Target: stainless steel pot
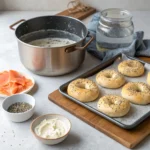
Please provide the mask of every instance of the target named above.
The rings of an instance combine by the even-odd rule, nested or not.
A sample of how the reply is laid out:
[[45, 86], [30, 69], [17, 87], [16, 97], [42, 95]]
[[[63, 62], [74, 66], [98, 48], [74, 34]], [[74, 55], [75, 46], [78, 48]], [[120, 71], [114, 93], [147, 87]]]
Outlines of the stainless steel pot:
[[[79, 20], [71, 17], [61, 16], [41, 16], [43, 17], [39, 17], [31, 19], [26, 21], [23, 19], [11, 25], [10, 28], [15, 31], [15, 34], [18, 40], [19, 55], [22, 63], [25, 67], [31, 71], [36, 74], [47, 76], [51, 76], [62, 75], [70, 72], [76, 69], [83, 63], [85, 55], [85, 50], [86, 48], [90, 43], [93, 39], [93, 36], [90, 35], [85, 25]], [[28, 42], [31, 41], [41, 38], [46, 37], [48, 37], [52, 35], [53, 37], [57, 36], [58, 38], [58, 35], [54, 35], [53, 35], [48, 32], [51, 29], [60, 30], [69, 32], [78, 36], [82, 39], [73, 44], [61, 47], [47, 48], [30, 45]], [[25, 40], [22, 40], [21, 37], [25, 35], [34, 32], [39, 31], [41, 30], [48, 31], [43, 34], [44, 35], [39, 35], [35, 34], [35, 36], [32, 36]], [[85, 45], [85, 39], [89, 35], [90, 39]], [[17, 24], [21, 22], [23, 22], [15, 30], [14, 27]], [[65, 36], [63, 35], [59, 35], [60, 36]], [[70, 38], [71, 40], [71, 37], [67, 37]]]

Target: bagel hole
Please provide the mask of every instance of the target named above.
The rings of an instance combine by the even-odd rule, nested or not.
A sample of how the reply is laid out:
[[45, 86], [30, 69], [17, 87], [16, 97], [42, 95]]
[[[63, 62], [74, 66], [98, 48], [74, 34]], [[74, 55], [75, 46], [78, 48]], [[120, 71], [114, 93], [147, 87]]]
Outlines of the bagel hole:
[[109, 74], [106, 75], [107, 78], [111, 78], [112, 76]]
[[107, 99], [107, 104], [110, 105], [114, 104], [112, 100], [113, 99]]
[[129, 67], [134, 67], [134, 64], [131, 62], [130, 62], [126, 65]]
[[137, 92], [141, 92], [141, 90], [137, 88], [136, 91]]
[[114, 104], [111, 100], [107, 103], [110, 105]]
[[128, 67], [132, 67], [134, 65], [128, 64]]
[[135, 87], [132, 89], [136, 92], [141, 92], [142, 91], [139, 87]]
[[83, 84], [78, 84], [77, 87], [84, 89], [85, 89], [85, 85]]

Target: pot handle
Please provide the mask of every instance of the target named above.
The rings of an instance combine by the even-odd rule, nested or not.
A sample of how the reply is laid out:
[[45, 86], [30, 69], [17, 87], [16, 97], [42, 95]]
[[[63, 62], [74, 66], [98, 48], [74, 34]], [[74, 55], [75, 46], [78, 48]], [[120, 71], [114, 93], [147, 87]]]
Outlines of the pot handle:
[[88, 33], [87, 37], [90, 37], [89, 41], [82, 47], [74, 47], [76, 46], [71, 47], [67, 47], [65, 50], [66, 53], [68, 53], [78, 50], [82, 50], [86, 49], [89, 44], [93, 41], [94, 37], [89, 33]]
[[9, 29], [15, 30], [14, 26], [21, 22], [26, 21], [25, 19], [22, 19], [18, 21], [9, 26], [11, 28]]

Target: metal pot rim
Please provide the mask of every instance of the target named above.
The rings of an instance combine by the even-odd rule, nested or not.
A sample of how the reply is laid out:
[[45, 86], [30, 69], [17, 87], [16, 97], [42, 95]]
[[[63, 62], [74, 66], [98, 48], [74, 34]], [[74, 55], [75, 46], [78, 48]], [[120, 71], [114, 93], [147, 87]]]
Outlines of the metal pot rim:
[[19, 40], [21, 39], [17, 37], [17, 33], [16, 33], [18, 28], [20, 27], [20, 25], [21, 25], [28, 21], [38, 18], [50, 17], [55, 17], [54, 16], [51, 16], [47, 15], [48, 16], [40, 16], [29, 19], [20, 24], [16, 29], [15, 31], [15, 35], [18, 41], [21, 42], [21, 43], [31, 47], [41, 49], [41, 48], [44, 49], [51, 49], [64, 48], [73, 46], [83, 41], [84, 39], [85, 41], [86, 36], [87, 38], [88, 32], [87, 28], [83, 22], [76, 18], [75, 18], [68, 16], [61, 16], [59, 15], [55, 16], [56, 17], [68, 18], [73, 19], [79, 22], [84, 26], [85, 26], [86, 30], [86, 34], [83, 39], [82, 37], [81, 40], [75, 43], [71, 44], [65, 46], [53, 47], [50, 48], [37, 46], [29, 44], [21, 40]]

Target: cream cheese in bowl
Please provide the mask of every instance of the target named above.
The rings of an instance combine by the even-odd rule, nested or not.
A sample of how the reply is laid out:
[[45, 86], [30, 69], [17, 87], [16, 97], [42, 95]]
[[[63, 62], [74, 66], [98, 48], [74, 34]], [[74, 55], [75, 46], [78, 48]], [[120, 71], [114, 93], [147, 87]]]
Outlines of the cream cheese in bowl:
[[48, 145], [52, 145], [57, 144], [63, 141], [68, 135], [71, 129], [71, 122], [65, 117], [61, 115], [57, 114], [45, 114], [47, 115], [40, 116], [33, 120], [30, 127], [31, 131], [36, 138], [41, 142]]
[[63, 122], [64, 121], [59, 120], [58, 118], [53, 118], [55, 119], [44, 119], [40, 124], [35, 127], [35, 133], [39, 136], [43, 138], [52, 139], [58, 138], [66, 134], [66, 131], [65, 126]]

